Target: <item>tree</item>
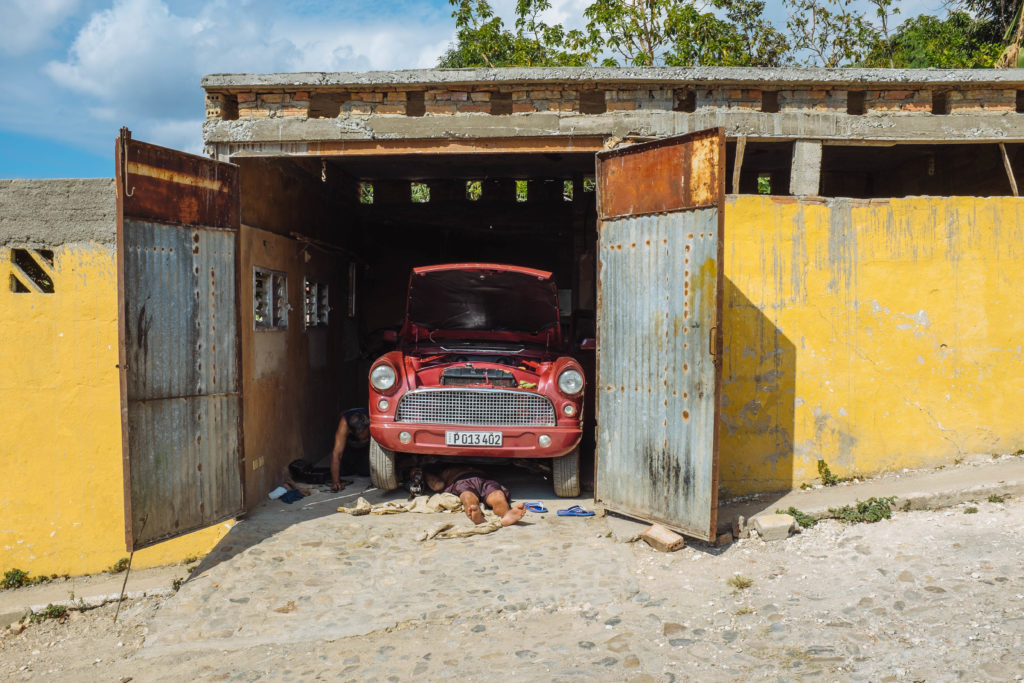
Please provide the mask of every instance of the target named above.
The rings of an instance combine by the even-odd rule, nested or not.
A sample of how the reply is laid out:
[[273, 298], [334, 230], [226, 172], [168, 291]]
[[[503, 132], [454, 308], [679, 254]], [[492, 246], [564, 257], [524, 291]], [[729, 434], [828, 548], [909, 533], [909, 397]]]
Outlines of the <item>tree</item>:
[[869, 67], [893, 66], [899, 68], [988, 68], [993, 66], [1003, 50], [1003, 46], [998, 39], [994, 41], [990, 23], [973, 18], [964, 12], [953, 11], [944, 19], [922, 14], [903, 23], [888, 40], [879, 40], [863, 60], [863, 65]]
[[691, 3], [677, 3], [669, 12], [670, 34], [673, 40], [672, 48], [665, 58], [666, 64], [681, 66], [781, 66], [787, 62], [789, 50], [786, 38], [763, 17], [765, 3], [759, 0], [714, 0], [713, 7], [725, 13], [725, 20], [710, 12], [703, 12]]
[[550, 8], [549, 0], [517, 0], [515, 32], [506, 28], [501, 18], [496, 16], [488, 0], [449, 0], [457, 30], [456, 42], [451, 45], [439, 61], [439, 66], [444, 68], [522, 66], [581, 66], [592, 62], [594, 56], [587, 51], [587, 38], [580, 30], [567, 31], [560, 25], [549, 26], [538, 19], [541, 13]]
[[784, 0], [790, 14], [786, 24], [792, 38], [791, 47], [804, 54], [803, 63], [808, 66], [822, 66], [832, 68], [851, 65], [860, 61], [876, 42], [876, 32], [863, 13], [852, 8], [849, 0]]

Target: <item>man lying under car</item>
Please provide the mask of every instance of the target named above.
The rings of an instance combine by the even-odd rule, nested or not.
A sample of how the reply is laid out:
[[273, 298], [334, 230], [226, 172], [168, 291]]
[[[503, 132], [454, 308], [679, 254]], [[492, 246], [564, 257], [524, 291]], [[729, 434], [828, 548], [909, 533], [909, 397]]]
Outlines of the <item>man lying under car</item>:
[[509, 490], [494, 480], [487, 479], [483, 472], [469, 467], [457, 465], [442, 467], [437, 464], [424, 468], [423, 475], [425, 483], [434, 492], [447, 492], [458, 496], [462, 502], [465, 514], [475, 524], [482, 524], [485, 520], [480, 504], [482, 500], [500, 519], [502, 526], [509, 526], [521, 520], [526, 512], [524, 503], [512, 506]]

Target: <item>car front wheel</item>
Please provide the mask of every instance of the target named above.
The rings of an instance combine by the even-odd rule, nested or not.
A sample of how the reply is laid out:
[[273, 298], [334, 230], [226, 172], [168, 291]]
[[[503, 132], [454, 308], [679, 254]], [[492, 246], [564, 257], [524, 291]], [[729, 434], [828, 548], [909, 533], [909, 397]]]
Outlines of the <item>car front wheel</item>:
[[552, 464], [554, 492], [558, 497], [575, 497], [580, 494], [579, 455], [579, 448], [578, 446], [566, 455], [552, 459]]
[[398, 488], [395, 464], [395, 451], [382, 447], [376, 440], [371, 438], [369, 451], [371, 480], [374, 486], [385, 491], [389, 491]]

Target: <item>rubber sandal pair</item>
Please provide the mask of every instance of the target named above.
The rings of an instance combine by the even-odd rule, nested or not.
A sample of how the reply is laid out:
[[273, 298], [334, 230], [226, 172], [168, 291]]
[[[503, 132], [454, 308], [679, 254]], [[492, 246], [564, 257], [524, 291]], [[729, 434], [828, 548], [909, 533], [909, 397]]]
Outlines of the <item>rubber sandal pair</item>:
[[530, 512], [537, 513], [547, 513], [548, 509], [540, 502], [530, 502], [525, 504], [525, 509]]
[[583, 508], [579, 505], [574, 505], [569, 508], [558, 510], [557, 515], [562, 516], [585, 517], [594, 516], [594, 512]]

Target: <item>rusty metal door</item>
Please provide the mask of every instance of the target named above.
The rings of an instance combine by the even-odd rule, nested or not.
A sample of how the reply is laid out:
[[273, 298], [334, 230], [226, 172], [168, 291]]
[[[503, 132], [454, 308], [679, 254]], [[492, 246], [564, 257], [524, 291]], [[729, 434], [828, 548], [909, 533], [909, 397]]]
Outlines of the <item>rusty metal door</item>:
[[597, 470], [596, 495], [610, 510], [664, 525], [704, 540], [715, 539], [717, 515], [717, 433], [721, 358], [722, 250], [725, 140], [721, 128], [600, 153], [597, 157], [598, 224], [597, 387]]
[[121, 399], [126, 538], [127, 550], [139, 549], [225, 520], [244, 512], [242, 459], [238, 281], [239, 175], [237, 166], [134, 141], [124, 128], [116, 144], [118, 289]]

